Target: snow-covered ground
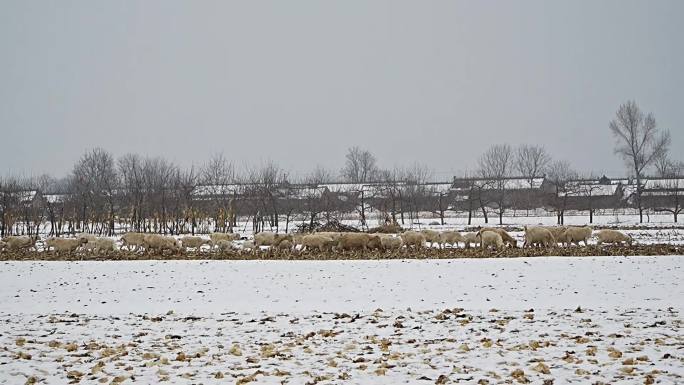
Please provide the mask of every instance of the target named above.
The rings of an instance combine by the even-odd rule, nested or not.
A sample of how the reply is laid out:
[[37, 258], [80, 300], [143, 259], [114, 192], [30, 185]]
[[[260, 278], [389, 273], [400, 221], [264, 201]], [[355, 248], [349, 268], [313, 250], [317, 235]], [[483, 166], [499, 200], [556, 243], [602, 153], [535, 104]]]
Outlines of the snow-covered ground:
[[676, 256], [658, 257], [549, 257], [502, 259], [322, 261], [130, 261], [64, 262], [7, 262], [0, 264], [0, 312], [44, 313], [69, 312], [93, 314], [164, 313], [170, 310], [184, 314], [204, 314], [230, 312], [275, 312], [304, 313], [314, 311], [351, 311], [372, 310], [378, 307], [422, 310], [454, 306], [485, 311], [492, 307], [521, 311], [532, 306], [560, 309], [579, 306], [597, 308], [637, 305], [658, 308], [684, 304], [684, 287], [678, 284], [684, 274], [684, 258]]
[[0, 384], [23, 384], [34, 379], [45, 384], [82, 383], [210, 383], [401, 383], [540, 383], [649, 383], [651, 378], [664, 384], [684, 383], [684, 336], [682, 328], [684, 257], [615, 257], [360, 261], [244, 261], [7, 262], [0, 265]]

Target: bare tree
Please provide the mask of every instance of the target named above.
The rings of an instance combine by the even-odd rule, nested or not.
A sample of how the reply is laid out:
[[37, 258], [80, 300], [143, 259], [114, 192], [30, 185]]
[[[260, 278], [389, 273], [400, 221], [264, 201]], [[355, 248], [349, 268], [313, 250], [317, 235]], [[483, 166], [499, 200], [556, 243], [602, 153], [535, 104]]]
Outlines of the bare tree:
[[146, 231], [166, 234], [169, 232], [170, 206], [173, 194], [174, 179], [178, 177], [178, 167], [171, 162], [163, 158], [148, 158], [144, 160], [143, 169], [143, 189], [146, 195], [145, 200], [148, 212], [148, 221]]
[[392, 169], [382, 170], [378, 173], [378, 180], [382, 183], [379, 187], [380, 193], [383, 198], [380, 201], [379, 208], [383, 213], [385, 217], [384, 222], [398, 223], [397, 214], [399, 214], [401, 223], [404, 224], [404, 212], [405, 174], [405, 170], [397, 166]]
[[658, 212], [668, 212], [672, 214], [674, 223], [678, 223], [678, 216], [684, 209], [684, 162], [673, 161], [664, 156], [660, 156], [656, 162], [656, 167], [661, 178], [660, 180], [653, 180], [651, 189], [646, 191], [650, 202], [646, 203]]
[[200, 183], [203, 184], [203, 192], [210, 196], [213, 204], [211, 208], [214, 214], [214, 231], [228, 231], [232, 232], [232, 226], [235, 224], [234, 199], [235, 190], [231, 189], [231, 184], [235, 182], [236, 178], [235, 168], [232, 163], [227, 160], [221, 152], [213, 155], [210, 159], [204, 166], [201, 171]]
[[54, 236], [58, 236], [62, 233], [65, 216], [65, 196], [69, 192], [68, 179], [63, 179], [59, 180], [47, 175], [45, 175], [38, 178], [39, 188], [43, 194], [43, 201], [45, 208], [47, 219], [50, 223], [50, 231], [47, 235]]
[[560, 225], [564, 224], [564, 215], [567, 205], [568, 197], [577, 192], [573, 189], [574, 185], [569, 183], [572, 179], [577, 179], [577, 174], [571, 167], [568, 161], [560, 160], [550, 164], [547, 177], [554, 188], [554, 194], [551, 200], [550, 204], [555, 210], [557, 217], [557, 223]]
[[422, 208], [421, 203], [426, 195], [426, 183], [433, 178], [434, 172], [430, 168], [423, 164], [416, 162], [404, 170], [404, 176], [406, 183], [404, 187], [404, 193], [411, 223], [415, 221], [419, 221], [419, 214]]
[[655, 158], [654, 162], [654, 166], [657, 176], [663, 178], [670, 178], [677, 175], [680, 175], [682, 169], [684, 169], [684, 162], [680, 161], [675, 161], [670, 158], [667, 153], [661, 153]]
[[346, 157], [345, 165], [341, 172], [342, 177], [348, 182], [357, 183], [365, 183], [374, 180], [377, 175], [378, 169], [375, 156], [367, 150], [364, 150], [356, 146], [349, 148]]
[[[301, 188], [299, 189], [303, 204], [300, 209], [308, 214], [308, 228], [313, 229], [319, 214], [329, 208], [329, 201], [325, 195], [323, 189], [319, 185], [331, 182], [333, 178], [331, 172], [318, 164], [304, 179]], [[330, 216], [328, 211], [327, 219], [329, 220]], [[291, 207], [291, 211], [295, 209]]]
[[642, 181], [644, 170], [650, 166], [659, 157], [668, 152], [670, 141], [669, 131], [661, 131], [657, 129], [655, 117], [650, 113], [644, 114], [634, 101], [629, 101], [619, 106], [615, 119], [610, 122], [609, 127], [616, 140], [615, 153], [621, 156], [636, 178], [636, 204], [639, 211], [640, 223], [643, 223], [643, 209], [641, 197], [643, 188]]
[[122, 202], [122, 212], [124, 217], [128, 219], [132, 231], [143, 231], [143, 224], [145, 217], [144, 206], [144, 202], [146, 195], [144, 187], [144, 179], [143, 160], [138, 154], [128, 154], [118, 159], [118, 170], [121, 178], [122, 194], [121, 198]]
[[507, 180], [510, 176], [512, 171], [511, 160], [513, 156], [513, 152], [509, 144], [501, 144], [491, 146], [480, 158], [478, 162], [480, 175], [491, 183], [490, 189], [493, 193], [493, 197], [492, 201], [496, 206], [497, 211], [499, 218], [499, 224], [503, 224], [503, 216], [509, 204], [507, 200], [506, 186]]
[[289, 185], [287, 172], [272, 161], [269, 161], [257, 168], [253, 167], [247, 167], [247, 189], [245, 193], [250, 201], [250, 206], [253, 218], [253, 231], [256, 233], [262, 231], [264, 226], [264, 219], [269, 219], [270, 227], [278, 231], [279, 219], [279, 214], [278, 197], [281, 189], [286, 189]]
[[597, 197], [597, 193], [601, 191], [604, 187], [603, 185], [594, 183], [588, 183], [587, 181], [597, 180], [600, 179], [594, 176], [587, 177], [580, 177], [581, 181], [577, 184], [576, 193], [584, 197], [584, 201], [587, 204], [581, 208], [587, 210], [589, 213], [589, 223], [593, 224], [594, 215], [596, 208], [596, 201], [601, 197]]
[[[81, 219], [84, 230], [112, 235], [114, 231], [115, 209], [114, 193], [118, 186], [118, 177], [113, 156], [101, 148], [96, 148], [86, 152], [76, 164], [72, 172], [72, 183], [81, 201]], [[106, 224], [106, 228], [99, 226]]]
[[321, 165], [317, 165], [305, 178], [305, 183], [310, 184], [319, 184], [328, 183], [332, 182], [334, 178], [332, 172]]
[[551, 157], [546, 151], [543, 146], [531, 145], [524, 144], [518, 147], [515, 152], [515, 157], [514, 166], [519, 175], [523, 177], [527, 180], [530, 190], [525, 196], [525, 202], [526, 209], [529, 215], [529, 208], [533, 205], [533, 201], [537, 198], [534, 193], [534, 180], [542, 176], [551, 161]]
[[529, 145], [522, 145], [517, 148], [515, 155], [515, 168], [519, 175], [526, 178], [531, 188], [533, 187], [533, 182], [535, 178], [541, 177], [551, 161], [551, 157], [546, 151], [543, 146]]

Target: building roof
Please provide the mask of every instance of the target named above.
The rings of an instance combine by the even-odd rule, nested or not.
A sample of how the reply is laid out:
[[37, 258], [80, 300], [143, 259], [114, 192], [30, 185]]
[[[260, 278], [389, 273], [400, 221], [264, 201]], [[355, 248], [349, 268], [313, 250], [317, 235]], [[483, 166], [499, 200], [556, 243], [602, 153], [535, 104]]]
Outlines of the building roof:
[[684, 189], [684, 178], [650, 178], [644, 181], [644, 189]]
[[[540, 189], [545, 179], [544, 177], [533, 178], [531, 181], [527, 178], [519, 177], [509, 177], [502, 180], [504, 189], [509, 190], [534, 189]], [[481, 187], [484, 189], [499, 189], [499, 184], [497, 180], [488, 178], [454, 178], [453, 185], [453, 190], [469, 190], [472, 184], [475, 183], [477, 187]]]
[[615, 184], [600, 184], [595, 181], [588, 180], [586, 181], [572, 181], [567, 183], [565, 191], [558, 194], [561, 196], [614, 196], [621, 187], [621, 185]]

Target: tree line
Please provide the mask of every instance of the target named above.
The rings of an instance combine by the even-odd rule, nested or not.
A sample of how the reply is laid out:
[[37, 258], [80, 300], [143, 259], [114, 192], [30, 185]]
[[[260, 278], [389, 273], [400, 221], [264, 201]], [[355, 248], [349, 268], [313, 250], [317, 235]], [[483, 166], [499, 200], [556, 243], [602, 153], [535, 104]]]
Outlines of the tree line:
[[[41, 225], [48, 224], [51, 235], [84, 231], [110, 236], [119, 230], [176, 234], [209, 231], [232, 231], [239, 217], [255, 231], [285, 226], [289, 231], [293, 224], [327, 222], [353, 216], [360, 218], [362, 228], [367, 226], [369, 212], [396, 223], [412, 223], [422, 211], [434, 212], [443, 222], [447, 211], [466, 212], [470, 221], [474, 215], [481, 214], [487, 223], [493, 213], [501, 224], [506, 211], [512, 208], [529, 210], [544, 207], [556, 213], [560, 224], [574, 191], [572, 181], [591, 177], [581, 175], [565, 160], [554, 160], [543, 146], [527, 144], [515, 147], [505, 143], [490, 146], [479, 158], [476, 171], [462, 176], [467, 193], [457, 197], [433, 182], [435, 171], [417, 162], [407, 167], [381, 168], [372, 152], [357, 146], [348, 149], [342, 169], [338, 173], [317, 165], [304, 177], [295, 178], [273, 161], [245, 167], [240, 170], [222, 154], [216, 154], [200, 167], [183, 168], [163, 158], [128, 154], [118, 158], [100, 148], [86, 151], [65, 178], [44, 175], [30, 178], [10, 177], [0, 178], [0, 234], [37, 234]], [[641, 182], [648, 171], [663, 177], [680, 178], [684, 169], [682, 162], [672, 161], [668, 155], [670, 132], [657, 129], [653, 115], [644, 113], [631, 101], [620, 106], [609, 127], [616, 140], [615, 153], [624, 160], [637, 183], [633, 204], [643, 222], [643, 211], [648, 208], [672, 212], [676, 216], [681, 210], [679, 203], [665, 207], [650, 207], [642, 197], [644, 190]], [[356, 194], [344, 196], [335, 191], [334, 182], [372, 185], [372, 189], [359, 188]], [[513, 176], [529, 185], [525, 194], [517, 194], [508, 186]], [[542, 176], [553, 194], [539, 194], [534, 182]], [[593, 207], [588, 207], [589, 214], [593, 215]]]

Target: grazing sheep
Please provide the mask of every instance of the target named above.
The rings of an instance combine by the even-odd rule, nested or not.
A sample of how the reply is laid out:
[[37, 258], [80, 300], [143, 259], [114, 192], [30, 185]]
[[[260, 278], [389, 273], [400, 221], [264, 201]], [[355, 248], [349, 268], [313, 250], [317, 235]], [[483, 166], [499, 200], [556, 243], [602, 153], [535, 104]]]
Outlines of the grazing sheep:
[[294, 240], [291, 234], [284, 235], [271, 232], [262, 232], [254, 235], [254, 243], [257, 247], [264, 246], [271, 246], [275, 247], [284, 240], [288, 240], [291, 242]]
[[303, 238], [308, 235], [310, 235], [311, 234], [302, 233], [298, 233], [293, 235], [293, 244], [296, 248], [297, 245], [303, 245]]
[[302, 247], [302, 252], [310, 248], [315, 248], [322, 252], [325, 251], [330, 251], [337, 243], [334, 239], [327, 235], [317, 233], [303, 236], [301, 241]]
[[271, 246], [278, 247], [281, 242], [288, 241], [292, 244], [294, 242], [294, 238], [292, 234], [276, 234], [274, 238], [273, 245]]
[[91, 252], [97, 254], [108, 253], [116, 250], [115, 243], [113, 239], [107, 238], [100, 238], [96, 237], [92, 236], [86, 236], [83, 238], [87, 239], [87, 243], [82, 246], [84, 251]]
[[212, 241], [196, 236], [185, 236], [180, 239], [183, 249], [187, 250], [188, 249], [196, 249], [199, 253], [201, 246], [206, 245], [210, 245]]
[[424, 229], [426, 230], [421, 230], [421, 232], [424, 236], [426, 242], [430, 243], [430, 247], [431, 247], [436, 243], [440, 249], [443, 247], [441, 235], [439, 231]]
[[478, 238], [478, 234], [473, 232], [471, 232], [463, 235], [465, 246], [468, 250], [473, 244], [477, 248], [480, 244], [480, 239]]
[[368, 251], [368, 246], [371, 241], [370, 235], [365, 233], [344, 233], [339, 237], [337, 245], [337, 249], [340, 250], [362, 249], [364, 251]]
[[458, 247], [459, 242], [465, 242], [465, 241], [463, 237], [459, 232], [455, 231], [445, 231], [440, 234], [441, 243], [445, 245], [444, 246], [448, 245], [454, 247], [452, 246]]
[[87, 239], [88, 243], [94, 243], [98, 238], [98, 237], [92, 234], [84, 233], [78, 233], [80, 234], [76, 234], [76, 238], [83, 238]]
[[9, 251], [15, 251], [27, 249], [34, 247], [38, 237], [21, 236], [9, 236], [2, 239], [5, 245], [4, 247]]
[[620, 244], [625, 243], [630, 246], [632, 245], [632, 237], [621, 232], [616, 230], [605, 229], [597, 232], [596, 236], [598, 237], [597, 245], [600, 246], [604, 243], [613, 244]]
[[156, 250], [163, 255], [164, 251], [168, 250], [172, 252], [177, 252], [181, 251], [179, 243], [175, 238], [171, 237], [164, 236], [157, 234], [145, 234], [143, 238], [143, 246], [146, 251], [150, 252]]
[[282, 252], [287, 252], [292, 250], [294, 246], [292, 241], [288, 239], [283, 239], [276, 247], [276, 251], [279, 255]]
[[414, 231], [406, 231], [400, 235], [403, 241], [407, 248], [412, 246], [416, 248], [424, 248], [426, 241], [424, 234]]
[[46, 252], [54, 249], [55, 254], [60, 255], [65, 252], [68, 253], [75, 253], [78, 248], [88, 242], [88, 240], [86, 237], [72, 238], [57, 238], [53, 237], [46, 240], [45, 245]]
[[501, 236], [498, 232], [486, 230], [485, 231], [481, 231], [476, 234], [479, 239], [481, 244], [481, 248], [484, 250], [488, 249], [491, 245], [497, 251], [500, 249], [505, 248], [505, 245]]
[[275, 233], [271, 232], [261, 232], [254, 235], [254, 245], [258, 247], [263, 246], [269, 246], [273, 245], [276, 235]]
[[580, 242], [583, 241], [585, 246], [589, 245], [587, 244], [588, 240], [592, 235], [593, 231], [591, 227], [587, 226], [580, 227], [574, 226], [568, 226], [561, 236], [562, 240], [565, 244], [569, 246], [574, 243], [575, 245], [580, 246]]
[[131, 232], [124, 234], [121, 238], [122, 244], [121, 248], [123, 249], [124, 247], [129, 251], [137, 252], [139, 248], [140, 249], [144, 248], [144, 238], [145, 234], [136, 232]]
[[240, 254], [247, 253], [255, 253], [257, 249], [257, 247], [253, 241], [244, 241], [241, 246], [240, 253]]
[[403, 243], [401, 236], [383, 235], [380, 237], [382, 249], [386, 251], [389, 250], [398, 250], [402, 249]]
[[505, 244], [510, 246], [514, 248], [517, 248], [517, 241], [511, 236], [505, 230], [500, 228], [495, 228], [485, 227], [481, 229], [480, 228], [480, 232], [485, 231], [492, 231], [498, 233], [502, 238]]
[[380, 235], [370, 234], [369, 237], [369, 241], [367, 247], [371, 250], [381, 250], [382, 248], [381, 237]]
[[538, 245], [546, 247], [550, 247], [557, 243], [551, 232], [547, 229], [542, 227], [530, 226], [531, 227], [526, 226], [524, 227], [525, 235], [525, 242], [523, 247], [530, 247]]
[[564, 235], [564, 234], [568, 227], [566, 226], [549, 226], [547, 227], [543, 227], [545, 228], [551, 232], [553, 236], [557, 243], [563, 243]]
[[5, 247], [6, 247], [6, 243], [4, 241], [0, 240], [0, 252], [4, 251]]
[[317, 232], [313, 234], [322, 235], [323, 235], [327, 236], [331, 238], [335, 241], [337, 242], [343, 233], [339, 232]]
[[240, 239], [240, 234], [236, 233], [212, 233], [209, 235], [211, 242], [212, 245], [217, 245], [218, 242], [222, 240], [229, 241], [235, 241]]
[[214, 245], [219, 252], [231, 252], [239, 250], [240, 249], [236, 247], [233, 242], [229, 240], [222, 239], [215, 242]]

